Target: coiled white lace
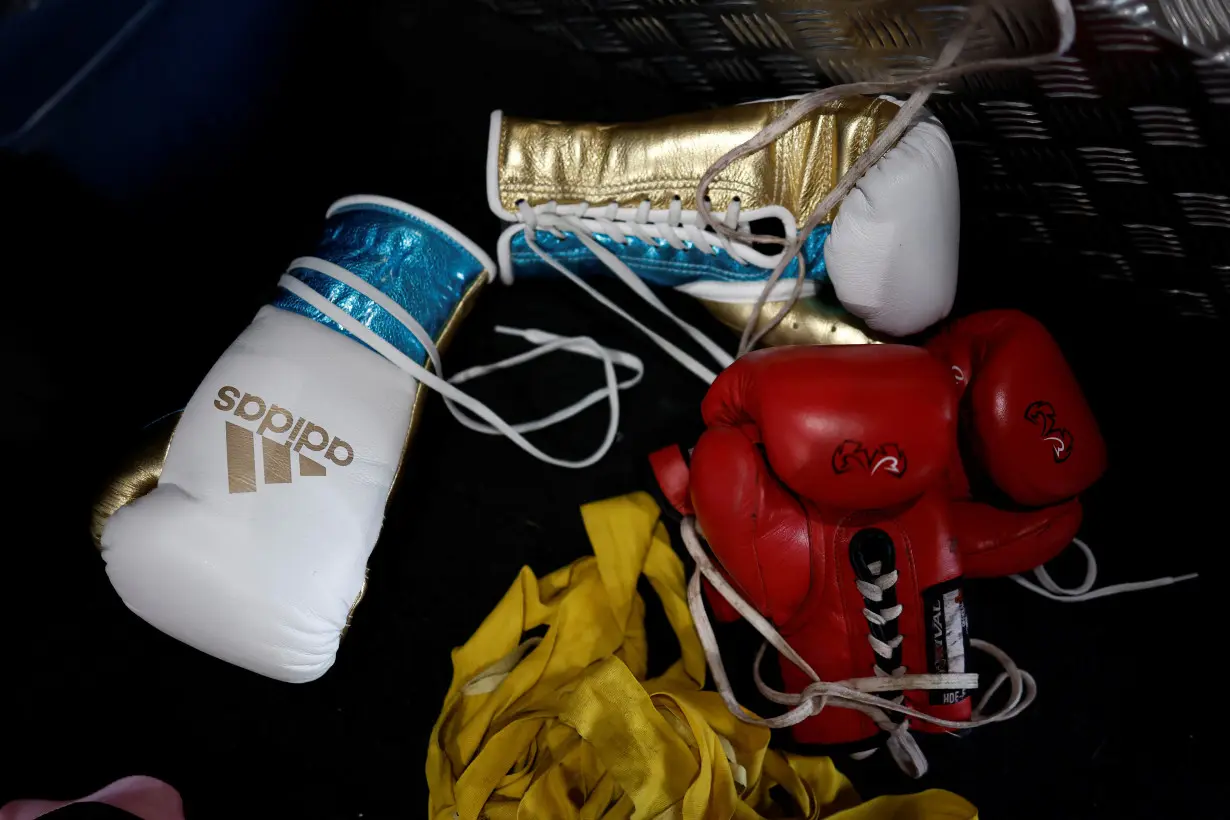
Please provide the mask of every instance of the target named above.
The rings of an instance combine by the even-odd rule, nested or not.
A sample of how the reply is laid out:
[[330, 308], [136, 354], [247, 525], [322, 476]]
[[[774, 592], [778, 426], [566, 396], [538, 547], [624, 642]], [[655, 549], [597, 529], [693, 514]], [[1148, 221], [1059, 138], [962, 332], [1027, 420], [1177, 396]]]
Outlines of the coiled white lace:
[[[731, 712], [742, 721], [771, 728], [789, 727], [820, 713], [826, 707], [853, 709], [866, 715], [888, 736], [886, 745], [901, 770], [914, 777], [920, 777], [927, 771], [927, 761], [909, 730], [911, 718], [951, 729], [973, 728], [1013, 718], [1032, 703], [1036, 695], [1036, 684], [1030, 673], [1018, 668], [1007, 654], [989, 642], [973, 639], [970, 645], [992, 656], [1003, 669], [972, 711], [972, 720], [956, 721], [935, 717], [903, 705], [900, 697], [889, 700], [876, 693], [915, 690], [977, 689], [977, 673], [909, 674], [902, 668], [889, 674], [877, 668], [875, 676], [831, 682], [822, 681], [810, 665], [793, 650], [771, 623], [737, 593], [713, 563], [699, 541], [693, 516], [686, 516], [681, 523], [682, 540], [697, 566], [688, 584], [688, 604], [718, 690]], [[765, 639], [753, 662], [753, 674], [757, 688], [768, 700], [791, 708], [782, 715], [765, 719], [754, 717], [735, 698], [703, 600], [701, 581], [702, 575]], [[769, 644], [814, 681], [799, 693], [783, 693], [767, 685], [760, 674], [760, 663]], [[858, 588], [872, 601], [897, 579], [894, 571], [880, 577], [886, 580]], [[983, 715], [989, 701], [1006, 681], [1009, 685], [1008, 701], [995, 712]], [[875, 614], [865, 608], [864, 617], [890, 619], [900, 616], [897, 606]], [[885, 657], [873, 639], [872, 646], [881, 657]], [[890, 714], [906, 716], [898, 723]], [[890, 657], [893, 648], [881, 642]], [[877, 592], [867, 596], [873, 586]]]
[[[415, 379], [440, 393], [451, 413], [464, 425], [475, 431], [506, 436], [525, 451], [547, 463], [567, 468], [582, 468], [597, 463], [611, 447], [617, 434], [619, 418], [619, 390], [633, 386], [641, 379], [644, 369], [641, 359], [627, 352], [605, 348], [590, 337], [562, 337], [539, 330], [497, 326], [497, 332], [520, 337], [535, 345], [534, 349], [498, 362], [468, 369], [447, 380], [443, 376], [442, 364], [437, 347], [428, 333], [407, 311], [380, 290], [343, 267], [315, 256], [295, 259], [279, 281], [280, 286], [302, 299]], [[565, 408], [541, 419], [514, 425], [505, 421], [484, 404], [458, 389], [454, 384], [470, 380], [490, 372], [524, 363], [556, 350], [564, 350], [598, 359], [602, 363], [606, 385]], [[345, 311], [289, 272], [295, 269], [313, 270], [330, 277], [358, 291], [381, 307], [410, 331], [426, 351], [434, 372], [423, 367]], [[577, 460], [565, 460], [546, 454], [526, 439], [521, 433], [536, 431], [576, 415], [605, 398], [609, 407], [610, 418], [604, 440], [590, 456]], [[614, 369], [616, 365], [632, 370], [636, 374], [622, 382], [617, 380]], [[462, 406], [487, 424], [469, 418], [461, 411]]]

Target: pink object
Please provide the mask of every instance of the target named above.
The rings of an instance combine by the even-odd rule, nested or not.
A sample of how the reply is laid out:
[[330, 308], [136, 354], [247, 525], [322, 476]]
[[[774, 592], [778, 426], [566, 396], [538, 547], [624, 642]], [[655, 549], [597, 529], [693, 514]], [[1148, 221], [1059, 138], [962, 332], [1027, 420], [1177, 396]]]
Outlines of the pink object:
[[9, 802], [0, 808], [0, 820], [32, 820], [74, 803], [102, 803], [127, 812], [143, 820], [185, 820], [181, 796], [173, 787], [155, 778], [140, 775], [122, 778], [85, 797], [75, 800], [59, 801], [39, 799], [25, 799]]

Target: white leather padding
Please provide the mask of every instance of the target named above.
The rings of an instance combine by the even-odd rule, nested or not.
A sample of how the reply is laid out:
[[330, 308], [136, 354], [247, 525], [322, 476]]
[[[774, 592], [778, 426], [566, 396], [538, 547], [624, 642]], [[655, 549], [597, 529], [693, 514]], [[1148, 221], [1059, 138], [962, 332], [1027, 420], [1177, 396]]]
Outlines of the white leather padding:
[[[102, 535], [103, 556], [111, 582], [129, 608], [162, 631], [209, 654], [258, 673], [284, 681], [303, 682], [318, 678], [333, 664], [344, 625], [364, 582], [366, 563], [381, 528], [386, 500], [401, 457], [418, 382], [388, 361], [344, 335], [300, 315], [266, 306], [216, 363], [187, 406], [176, 429], [157, 488], [111, 516]], [[301, 418], [325, 433], [312, 434], [298, 453], [289, 448], [290, 473], [266, 470], [265, 448], [283, 444]], [[218, 393], [226, 386], [260, 399], [267, 413], [282, 409], [269, 420], [242, 418]], [[230, 472], [252, 476], [254, 490], [231, 493]], [[353, 459], [347, 463], [345, 448], [326, 449], [325, 438], [352, 447]], [[253, 433], [232, 432], [228, 455], [228, 423]], [[243, 408], [250, 417], [257, 412], [255, 399]]]
[[864, 176], [841, 203], [824, 250], [825, 264], [839, 300], [849, 311], [865, 320], [870, 327], [897, 337], [919, 332], [948, 315], [954, 301], [957, 282], [960, 209], [957, 169], [951, 142], [939, 122], [929, 115], [918, 122]]

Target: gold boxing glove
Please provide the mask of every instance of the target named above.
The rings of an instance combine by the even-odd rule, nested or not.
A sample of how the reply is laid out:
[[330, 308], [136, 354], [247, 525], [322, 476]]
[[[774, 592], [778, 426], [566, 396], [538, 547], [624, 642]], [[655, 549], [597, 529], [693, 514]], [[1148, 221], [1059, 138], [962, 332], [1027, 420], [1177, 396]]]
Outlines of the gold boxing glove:
[[[782, 251], [768, 243], [751, 246], [717, 235], [698, 219], [695, 194], [702, 175], [719, 157], [753, 137], [791, 105], [791, 100], [766, 101], [637, 123], [604, 124], [539, 121], [492, 114], [488, 158], [488, 205], [509, 224], [499, 239], [497, 264], [503, 281], [566, 269], [582, 276], [624, 268], [649, 284], [674, 288], [700, 299], [725, 325], [742, 329]], [[770, 344], [862, 342], [919, 332], [948, 314], [955, 294], [959, 216], [956, 164], [943, 126], [924, 112], [803, 244], [804, 296], [766, 340]], [[793, 239], [819, 203], [896, 114], [896, 101], [858, 97], [832, 103], [807, 117], [764, 150], [739, 159], [719, 173], [708, 190], [711, 211], [740, 232]], [[762, 307], [764, 320], [773, 317], [796, 283], [798, 264], [793, 261]], [[837, 303], [825, 290], [830, 282]]]

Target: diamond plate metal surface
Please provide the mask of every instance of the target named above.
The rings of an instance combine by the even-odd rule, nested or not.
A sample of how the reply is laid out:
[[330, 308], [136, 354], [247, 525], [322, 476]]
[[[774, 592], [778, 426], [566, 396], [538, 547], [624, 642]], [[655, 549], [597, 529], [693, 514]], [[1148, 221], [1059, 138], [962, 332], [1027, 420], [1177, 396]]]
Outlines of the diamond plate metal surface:
[[[718, 91], [724, 86], [775, 81], [804, 91], [840, 82], [912, 73], [929, 64], [966, 19], [964, 2], [928, 3], [911, 0], [829, 0], [820, 3], [813, 0], [487, 0], [488, 5], [539, 32], [555, 35], [588, 52], [650, 60], [668, 81], [683, 82], [689, 91]], [[1050, 0], [1004, 0], [988, 3], [989, 12], [965, 49], [967, 58], [1046, 51], [1056, 42], [1058, 34]]]
[[1224, 0], [1096, 0], [1097, 7], [1120, 17], [1139, 29], [1152, 32], [1197, 53], [1223, 61], [1230, 60], [1230, 5]]

